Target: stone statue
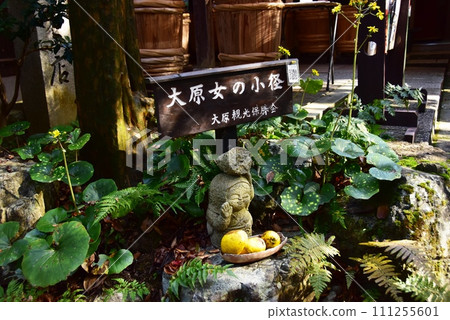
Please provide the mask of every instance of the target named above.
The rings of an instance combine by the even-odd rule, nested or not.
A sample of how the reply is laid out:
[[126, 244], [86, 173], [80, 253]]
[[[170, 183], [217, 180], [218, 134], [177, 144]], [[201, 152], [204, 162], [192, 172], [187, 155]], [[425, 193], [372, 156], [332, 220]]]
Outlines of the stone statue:
[[223, 173], [216, 175], [211, 182], [209, 190], [209, 203], [206, 215], [207, 221], [207, 228], [212, 244], [219, 249], [221, 240], [224, 234], [231, 230], [242, 229], [246, 231], [249, 236], [251, 236], [253, 219], [248, 209], [250, 203], [254, 196], [254, 192], [250, 172], [252, 162], [250, 152], [243, 148], [237, 147], [218, 157], [216, 162]]

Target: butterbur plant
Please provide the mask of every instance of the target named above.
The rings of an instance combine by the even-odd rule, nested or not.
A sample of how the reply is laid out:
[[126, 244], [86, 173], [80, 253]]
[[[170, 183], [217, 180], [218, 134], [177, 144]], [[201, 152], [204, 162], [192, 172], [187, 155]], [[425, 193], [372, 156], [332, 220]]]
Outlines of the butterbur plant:
[[[83, 212], [73, 214], [60, 207], [47, 211], [43, 217], [36, 223], [36, 228], [30, 231], [20, 238], [19, 233], [19, 222], [9, 221], [0, 225], [0, 267], [6, 267], [10, 270], [21, 269], [23, 276], [32, 286], [45, 287], [52, 285], [64, 280], [82, 265], [98, 248], [102, 239], [101, 234], [101, 225], [96, 219], [96, 213], [95, 206], [87, 206]], [[96, 264], [101, 269], [101, 273], [113, 274], [120, 273], [133, 262], [133, 255], [128, 249], [114, 250], [110, 255], [98, 254], [99, 260]], [[82, 199], [91, 204], [98, 202], [102, 197], [118, 189], [114, 181], [109, 179], [101, 179], [88, 185], [83, 192]]]
[[69, 187], [74, 208], [78, 213], [78, 207], [74, 192], [72, 187], [81, 185], [89, 181], [93, 175], [94, 169], [92, 165], [88, 162], [78, 160], [78, 152], [90, 140], [90, 134], [81, 135], [80, 128], [64, 127], [55, 128], [47, 134], [32, 136], [28, 141], [26, 146], [16, 149], [22, 159], [36, 158], [39, 162], [32, 166], [30, 170], [30, 175], [33, 180], [44, 183], [50, 183], [56, 181], [61, 181], [67, 184]]
[[360, 30], [361, 20], [368, 15], [373, 15], [382, 20], [384, 19], [384, 14], [381, 10], [376, 1], [362, 0], [350, 0], [349, 5], [354, 7], [357, 11], [354, 15], [354, 17], [347, 17], [342, 10], [342, 5], [339, 4], [331, 10], [335, 14], [339, 14], [351, 23], [356, 30], [356, 35], [354, 40], [352, 84], [351, 91], [347, 101], [347, 106], [349, 109], [347, 132], [350, 128], [353, 108], [355, 109], [354, 105], [357, 101], [355, 93], [355, 85], [357, 61], [357, 56], [361, 49], [372, 35], [380, 30], [373, 26], [368, 26], [368, 36], [360, 44], [358, 41], [359, 32]]
[[309, 76], [305, 79], [301, 79], [300, 82], [300, 88], [301, 86], [303, 92], [300, 104], [302, 107], [304, 104], [304, 99], [307, 93], [308, 94], [317, 94], [322, 88], [323, 84], [323, 80], [318, 78], [314, 78], [319, 76], [319, 72], [315, 69], [311, 69], [311, 74], [313, 76]]

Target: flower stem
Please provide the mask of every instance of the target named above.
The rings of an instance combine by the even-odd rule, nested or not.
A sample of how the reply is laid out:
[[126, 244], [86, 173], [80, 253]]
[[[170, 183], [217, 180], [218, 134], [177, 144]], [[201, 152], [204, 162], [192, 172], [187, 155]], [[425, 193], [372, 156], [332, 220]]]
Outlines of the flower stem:
[[352, 86], [351, 91], [348, 103], [349, 111], [347, 129], [346, 131], [348, 136], [348, 134], [350, 129], [352, 114], [353, 106], [353, 102], [355, 91], [356, 68], [357, 64], [357, 56], [359, 51], [358, 44], [358, 39], [360, 23], [360, 17], [356, 22], [356, 33], [354, 47], [353, 67], [352, 82]]
[[75, 209], [78, 215], [79, 211], [76, 202], [74, 193], [70, 177], [67, 161], [65, 153], [66, 153], [66, 151], [61, 143], [61, 142], [58, 138], [58, 142], [61, 148], [62, 153], [64, 162], [65, 169], [69, 187], [71, 194], [72, 199]]
[[304, 100], [306, 93], [307, 88], [309, 83], [308, 79], [306, 82], [306, 85], [303, 91], [302, 97], [300, 105], [303, 107]]

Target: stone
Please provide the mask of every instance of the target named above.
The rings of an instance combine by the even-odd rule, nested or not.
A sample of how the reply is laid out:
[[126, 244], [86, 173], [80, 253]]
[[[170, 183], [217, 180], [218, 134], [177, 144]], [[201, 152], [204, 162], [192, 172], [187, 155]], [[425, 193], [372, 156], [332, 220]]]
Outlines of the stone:
[[10, 160], [0, 159], [0, 222], [3, 223], [9, 221], [18, 221], [20, 224], [20, 233], [30, 230], [39, 219], [45, 214], [46, 208], [46, 199], [48, 207], [51, 203], [52, 195], [55, 193], [51, 185], [43, 185], [30, 179], [29, 170], [34, 163], [31, 161], [25, 162], [15, 159]]
[[[289, 256], [283, 254], [279, 254], [256, 262], [244, 265], [235, 265], [230, 268], [236, 277], [224, 273], [218, 274], [217, 279], [210, 275], [203, 287], [197, 285], [195, 289], [183, 288], [180, 289], [180, 300], [185, 302], [189, 301], [196, 302], [228, 302], [245, 301], [243, 302], [260, 301], [268, 302], [275, 301], [300, 301], [309, 302], [314, 299], [314, 294], [312, 290], [304, 276], [300, 274], [289, 275]], [[163, 278], [162, 285], [163, 292], [167, 292], [170, 278], [166, 273]], [[219, 254], [212, 259], [214, 264], [226, 264], [221, 258]]]
[[252, 165], [252, 161], [250, 152], [246, 149], [241, 147], [236, 147], [221, 155], [216, 159], [216, 163], [222, 172], [231, 175], [235, 175], [240, 176], [249, 174]]
[[[347, 228], [344, 233], [339, 226], [334, 226], [330, 232], [337, 235], [336, 240], [342, 256], [357, 257], [367, 252], [367, 247], [357, 245], [359, 242], [408, 239], [419, 241], [433, 257], [449, 257], [450, 243], [450, 209], [449, 205], [450, 195], [443, 178], [438, 175], [431, 174], [403, 167], [401, 178], [392, 182], [383, 182], [380, 186], [380, 192], [371, 199], [366, 201], [351, 199], [347, 206], [347, 213], [345, 221]], [[376, 215], [381, 206], [389, 205], [389, 210], [384, 218]]]
[[251, 161], [250, 153], [243, 148], [234, 148], [217, 158], [217, 162], [219, 167], [224, 173], [217, 174], [210, 183], [208, 208], [206, 213], [208, 234], [210, 235], [212, 244], [216, 247], [220, 249], [220, 243], [224, 234], [232, 230], [243, 229], [250, 237], [252, 233], [253, 218], [248, 209], [251, 201], [254, 196], [254, 192], [250, 173]]
[[[50, 128], [59, 125], [68, 125], [77, 118], [77, 111], [74, 73], [72, 64], [67, 61], [58, 59], [62, 52], [44, 51], [33, 51], [35, 43], [39, 41], [53, 41], [53, 35], [47, 23], [44, 28], [38, 27], [32, 32], [32, 36], [28, 50], [32, 52], [25, 58], [21, 73], [28, 76], [21, 77], [20, 89], [23, 102], [22, 106], [25, 116], [31, 123], [29, 131], [35, 133], [46, 132]], [[21, 0], [9, 2], [8, 7], [9, 13], [21, 21], [23, 18], [23, 10], [28, 7], [27, 1]], [[70, 36], [70, 25], [68, 19], [64, 18], [64, 22], [59, 30], [55, 31], [62, 37]], [[25, 44], [20, 40], [16, 38], [15, 43], [16, 56], [19, 57]]]

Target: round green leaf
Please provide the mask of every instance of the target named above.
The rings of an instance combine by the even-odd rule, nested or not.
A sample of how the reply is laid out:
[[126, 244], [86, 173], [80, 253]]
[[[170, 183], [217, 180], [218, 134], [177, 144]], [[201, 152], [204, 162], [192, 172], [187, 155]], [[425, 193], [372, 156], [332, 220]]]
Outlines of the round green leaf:
[[367, 133], [366, 132], [367, 140], [370, 144], [379, 145], [379, 146], [386, 145], [387, 147], [387, 144], [383, 139], [376, 135], [371, 133]]
[[68, 215], [67, 211], [60, 207], [47, 211], [44, 216], [40, 219], [36, 225], [36, 227], [39, 231], [44, 232], [53, 232], [55, 228], [56, 227], [62, 222], [66, 221], [68, 219]]
[[32, 180], [40, 182], [47, 183], [53, 182], [59, 180], [63, 177], [65, 172], [64, 167], [55, 167], [50, 163], [37, 163], [31, 167], [29, 172]]
[[293, 107], [293, 113], [294, 117], [298, 120], [302, 120], [306, 118], [308, 115], [309, 114], [307, 110], [303, 108], [300, 104], [294, 104]]
[[331, 148], [333, 152], [343, 157], [354, 159], [360, 156], [364, 156], [364, 151], [357, 145], [351, 141], [339, 138], [336, 138], [333, 142]]
[[294, 157], [306, 159], [313, 157], [316, 153], [314, 141], [313, 139], [307, 137], [301, 136], [302, 137], [298, 137], [291, 139], [287, 140], [288, 143], [286, 152], [290, 157]]
[[55, 165], [63, 161], [63, 154], [61, 150], [59, 149], [54, 149], [51, 154], [49, 153], [41, 152], [43, 153], [38, 154], [38, 159], [43, 163], [50, 163], [54, 165]]
[[301, 204], [301, 211], [300, 215], [303, 216], [307, 216], [317, 210], [320, 204], [320, 197], [317, 193], [313, 192], [307, 192], [309, 193], [305, 193], [302, 199]]
[[[318, 194], [314, 192], [306, 192], [300, 200], [303, 189], [296, 185], [292, 185], [284, 190], [280, 196], [281, 198], [281, 207], [289, 213], [295, 215], [303, 216], [307, 216], [313, 212], [317, 210], [320, 202], [320, 198]], [[316, 189], [311, 183], [310, 189]]]
[[175, 175], [179, 177], [179, 178], [183, 178], [187, 176], [190, 170], [190, 163], [189, 159], [186, 155], [180, 154], [181, 155], [177, 155], [173, 156], [168, 164], [167, 169], [167, 173], [170, 175]]
[[62, 224], [56, 227], [52, 235], [52, 243], [50, 246], [45, 239], [41, 239], [37, 240], [30, 244], [31, 248], [25, 254], [22, 263], [22, 267], [23, 273], [27, 280], [34, 286], [46, 287], [57, 283], [66, 279], [68, 275], [79, 267], [83, 262], [86, 256], [88, 250], [90, 237], [82, 224], [76, 221], [71, 221]]
[[316, 94], [319, 92], [323, 85], [323, 80], [321, 79], [312, 79], [308, 77], [306, 80], [300, 80], [300, 85], [301, 87], [306, 93], [311, 94]]
[[34, 156], [41, 152], [41, 146], [39, 143], [33, 142], [29, 142], [24, 146], [19, 148], [13, 149], [13, 151], [18, 153], [22, 160], [30, 159], [34, 158]]
[[110, 194], [110, 193], [118, 190], [116, 183], [111, 179], [100, 179], [98, 180], [93, 182], [88, 185], [83, 192], [83, 201], [87, 202], [100, 200], [103, 196]]
[[293, 167], [295, 168], [288, 169], [288, 173], [290, 177], [290, 179], [289, 180], [291, 184], [295, 184], [299, 186], [304, 187], [307, 181], [310, 177], [308, 176], [309, 172], [305, 168], [301, 169], [297, 168]]
[[300, 204], [300, 198], [303, 189], [301, 187], [294, 185], [293, 185], [284, 189], [280, 196], [281, 200], [281, 207], [289, 213], [295, 215], [300, 215], [301, 211]]
[[[89, 246], [88, 251], [86, 255], [86, 258], [91, 256], [98, 248], [101, 242], [101, 238], [99, 237], [96, 241], [92, 242], [89, 243]], [[98, 225], [100, 225], [99, 223]]]
[[374, 145], [370, 146], [367, 150], [368, 153], [375, 153], [380, 154], [387, 157], [393, 161], [396, 162], [400, 161], [399, 160], [398, 155], [396, 154], [394, 150], [393, 150], [386, 144], [382, 145]]
[[313, 127], [318, 128], [324, 128], [326, 127], [326, 123], [323, 120], [319, 119], [314, 119], [310, 121], [310, 125]]
[[28, 139], [28, 141], [32, 141], [38, 143], [42, 145], [46, 145], [54, 141], [54, 138], [48, 133], [41, 133], [30, 136]]
[[132, 264], [133, 260], [133, 256], [131, 252], [129, 250], [123, 249], [118, 250], [114, 255], [109, 257], [108, 259], [109, 261], [108, 274], [117, 274], [121, 272], [127, 267]]
[[96, 222], [95, 221], [96, 215], [95, 206], [91, 206], [86, 209], [86, 210], [84, 215], [80, 215], [76, 217], [74, 217], [74, 219], [78, 219], [84, 225], [90, 236], [92, 241], [96, 241], [99, 237], [101, 232], [101, 227], [100, 223]]
[[346, 186], [344, 190], [346, 194], [356, 199], [369, 199], [374, 195], [379, 192], [379, 184], [377, 179], [366, 173], [360, 172], [362, 173], [355, 174], [352, 178], [352, 185]]
[[4, 138], [7, 137], [14, 135], [22, 135], [24, 134], [26, 129], [30, 128], [30, 123], [27, 121], [22, 121], [20, 122], [16, 122], [6, 126], [2, 128], [0, 128], [0, 137]]
[[[266, 180], [262, 178], [257, 177], [253, 177], [253, 181], [254, 181], [253, 185], [254, 187], [254, 191], [255, 195], [262, 197], [264, 197], [272, 193], [273, 189], [273, 185], [267, 184]], [[188, 211], [190, 210], [188, 209], [187, 209]]]
[[283, 164], [280, 160], [280, 156], [273, 156], [266, 160], [266, 164], [262, 166], [261, 167], [261, 173], [262, 177], [267, 179], [267, 177], [272, 176], [274, 177], [270, 180], [269, 178], [269, 181], [277, 182], [281, 182], [285, 180], [287, 176], [286, 172], [289, 167], [285, 164]]
[[329, 183], [325, 183], [322, 187], [320, 191], [320, 204], [324, 204], [330, 202], [336, 195], [335, 186]]
[[19, 259], [23, 252], [18, 246], [14, 246], [11, 241], [18, 235], [20, 225], [19, 222], [13, 221], [9, 221], [11, 222], [6, 222], [0, 225], [0, 266], [5, 266], [10, 263]]
[[376, 166], [368, 170], [371, 175], [379, 180], [385, 180], [392, 181], [401, 177], [401, 167], [389, 158], [383, 155], [376, 153], [369, 153], [367, 157], [367, 163], [374, 165]]
[[[93, 165], [88, 162], [84, 161], [77, 161], [69, 164], [68, 168], [72, 186], [78, 186], [83, 184], [90, 180], [93, 175], [94, 171]], [[68, 180], [66, 175], [64, 175], [61, 180], [68, 184]]]
[[88, 133], [87, 133], [83, 135], [74, 142], [73, 143], [68, 145], [68, 149], [71, 150], [79, 150], [83, 148], [86, 143], [90, 140], [91, 135]]
[[344, 170], [345, 174], [350, 177], [351, 177], [361, 172], [361, 167], [358, 163], [354, 162], [347, 162], [345, 165]]
[[0, 246], [3, 244], [8, 242], [16, 236], [19, 231], [20, 225], [20, 223], [16, 221], [11, 221], [0, 224]]
[[305, 186], [303, 191], [305, 194], [308, 193], [312, 192], [317, 193], [319, 191], [320, 187], [320, 185], [318, 183], [314, 182], [308, 182]]
[[89, 248], [87, 253], [87, 257], [96, 251], [101, 241], [100, 235], [101, 233], [101, 224], [95, 221], [95, 209], [92, 205], [86, 209], [86, 210], [84, 215], [81, 215], [71, 218], [71, 221], [77, 221], [81, 222], [86, 229], [91, 239], [90, 238]]

